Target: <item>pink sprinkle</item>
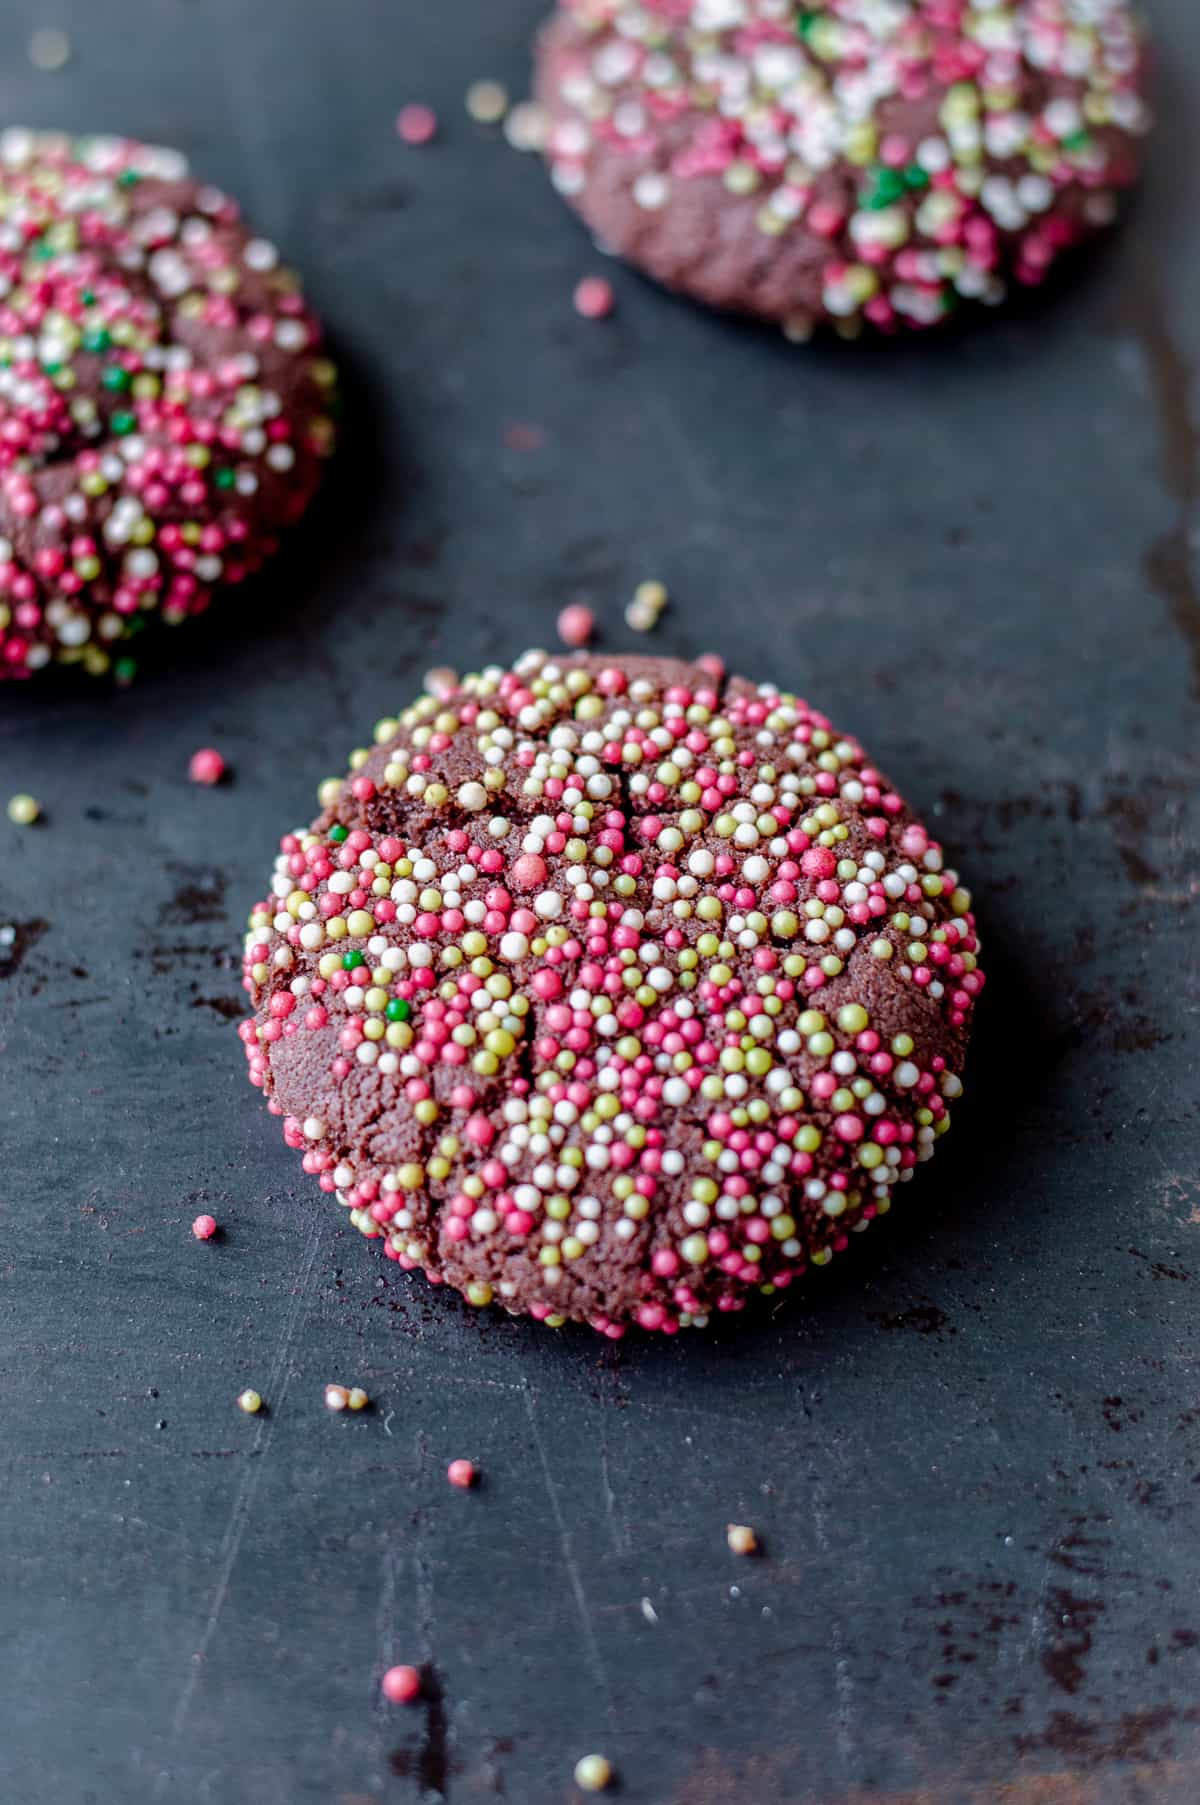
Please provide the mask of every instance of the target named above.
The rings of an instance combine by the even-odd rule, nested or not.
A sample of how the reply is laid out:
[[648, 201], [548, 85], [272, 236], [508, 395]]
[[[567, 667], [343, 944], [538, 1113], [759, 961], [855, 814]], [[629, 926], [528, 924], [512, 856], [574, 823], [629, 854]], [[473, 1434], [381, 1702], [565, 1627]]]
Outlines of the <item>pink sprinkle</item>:
[[456, 1459], [449, 1464], [447, 1471], [447, 1477], [451, 1485], [463, 1489], [469, 1489], [474, 1485], [477, 1475], [473, 1463], [464, 1459]]
[[430, 107], [421, 103], [410, 103], [401, 108], [396, 121], [396, 131], [402, 141], [411, 146], [419, 146], [429, 143], [436, 135], [438, 127], [437, 115]]
[[188, 769], [189, 780], [195, 783], [212, 786], [221, 782], [227, 773], [227, 765], [221, 754], [213, 748], [203, 748], [196, 751], [190, 759]]
[[517, 421], [509, 424], [504, 428], [503, 441], [507, 448], [516, 451], [526, 452], [535, 451], [542, 448], [546, 441], [546, 434], [543, 428], [534, 423]]
[[594, 632], [595, 620], [592, 610], [581, 604], [570, 604], [561, 611], [556, 623], [559, 636], [566, 645], [573, 648], [580, 648], [588, 644]]
[[206, 1241], [212, 1238], [217, 1233], [218, 1225], [214, 1217], [209, 1214], [201, 1214], [192, 1223], [192, 1233], [196, 1239]]
[[381, 1682], [381, 1689], [388, 1700], [396, 1704], [411, 1703], [421, 1695], [421, 1677], [418, 1669], [409, 1665], [398, 1665], [386, 1670]]
[[538, 854], [522, 854], [514, 864], [512, 873], [513, 881], [517, 888], [523, 891], [538, 890], [547, 880], [547, 867], [545, 861]]
[[604, 277], [584, 277], [576, 287], [574, 293], [575, 310], [584, 318], [597, 319], [605, 317], [612, 313], [615, 303], [614, 292], [611, 285]]

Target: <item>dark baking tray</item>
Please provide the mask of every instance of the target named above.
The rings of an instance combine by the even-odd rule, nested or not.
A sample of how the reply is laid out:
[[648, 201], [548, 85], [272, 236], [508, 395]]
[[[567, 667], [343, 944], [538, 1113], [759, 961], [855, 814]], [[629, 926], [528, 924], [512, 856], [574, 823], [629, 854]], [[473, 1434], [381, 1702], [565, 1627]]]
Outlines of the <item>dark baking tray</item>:
[[[482, 74], [523, 92], [537, 0], [13, 1], [0, 23], [0, 111], [5, 119], [127, 131], [184, 145], [202, 172], [234, 190], [304, 272], [348, 372], [346, 448], [324, 502], [267, 582], [168, 645], [164, 666], [127, 694], [53, 683], [0, 693], [0, 796], [32, 789], [49, 817], [35, 832], [0, 825], [0, 918], [23, 924], [1, 985], [0, 1794], [6, 1805], [366, 1805], [367, 1801], [569, 1800], [575, 1758], [600, 1748], [646, 1805], [1173, 1805], [1200, 1797], [1197, 1005], [1197, 439], [1192, 361], [1200, 350], [1196, 150], [1200, 13], [1193, 0], [1158, 0], [1162, 125], [1146, 190], [1124, 231], [1052, 295], [944, 343], [792, 349], [774, 335], [698, 312], [617, 269], [618, 314], [600, 325], [575, 318], [572, 285], [603, 264], [532, 162], [465, 117], [463, 91]], [[626, 648], [621, 604], [651, 574], [675, 597], [653, 646], [726, 658], [801, 689], [862, 738], [951, 847], [977, 892], [991, 956], [969, 1102], [940, 1158], [891, 1219], [785, 1308], [671, 1343], [547, 1331], [466, 1307], [383, 1264], [303, 1176], [241, 1074], [237, 938], [281, 830], [310, 817], [315, 784], [440, 661], [468, 668], [552, 640], [557, 608], [586, 597]], [[393, 1659], [432, 1664], [427, 1705], [382, 1706], [377, 1676]], [[392, 121], [410, 97], [439, 107], [440, 141], [406, 151]], [[56, 76], [29, 66], [29, 30], [63, 24], [73, 60]], [[187, 756], [211, 742], [237, 767], [229, 789], [189, 787]], [[326, 1415], [327, 1380], [365, 1383], [377, 1406], [360, 1420]], [[737, 1562], [723, 1543], [727, 1520], [757, 1524], [766, 1554]], [[487, 1476], [473, 1496], [446, 1486], [446, 1460], [468, 1454]], [[188, 1228], [200, 1208], [220, 1218], [226, 1238], [201, 1247]], [[271, 1404], [258, 1422], [233, 1407], [247, 1383]], [[513, 448], [513, 425], [541, 428], [541, 449]]]

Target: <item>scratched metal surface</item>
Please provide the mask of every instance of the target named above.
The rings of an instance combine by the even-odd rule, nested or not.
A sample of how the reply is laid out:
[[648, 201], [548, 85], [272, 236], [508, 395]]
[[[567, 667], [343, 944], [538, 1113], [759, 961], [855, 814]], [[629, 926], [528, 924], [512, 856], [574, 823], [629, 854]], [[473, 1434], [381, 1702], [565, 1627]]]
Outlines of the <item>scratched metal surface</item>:
[[[36, 791], [50, 819], [33, 834], [0, 823], [0, 917], [23, 925], [0, 977], [0, 1510], [0, 1795], [7, 1805], [279, 1805], [568, 1800], [575, 1757], [597, 1747], [620, 1767], [626, 1799], [653, 1805], [1173, 1805], [1200, 1795], [1197, 1027], [1198, 745], [1196, 163], [1200, 13], [1190, 0], [1159, 0], [1165, 122], [1137, 217], [1055, 300], [946, 345], [805, 351], [675, 303], [621, 272], [616, 319], [582, 324], [568, 294], [598, 259], [531, 164], [465, 120], [461, 95], [484, 72], [521, 89], [537, 0], [424, 6], [417, 0], [146, 0], [9, 0], [0, 27], [0, 116], [174, 140], [244, 200], [305, 271], [351, 375], [351, 436], [328, 502], [267, 585], [170, 649], [174, 665], [126, 695], [45, 690], [0, 694], [0, 792]], [[668, 1345], [550, 1333], [464, 1308], [387, 1269], [304, 1179], [242, 1077], [233, 950], [279, 829], [308, 816], [315, 784], [434, 661], [471, 665], [547, 639], [562, 600], [585, 594], [614, 620], [635, 580], [656, 572], [679, 598], [656, 643], [798, 684], [856, 732], [939, 826], [980, 893], [993, 970], [969, 1104], [942, 1158], [893, 1218], [785, 1312]], [[431, 1664], [431, 1701], [407, 1712], [380, 1707], [377, 1675], [393, 1659]], [[391, 134], [397, 104], [416, 95], [442, 110], [441, 142], [410, 153]], [[23, 50], [30, 28], [65, 22], [75, 55], [61, 75], [35, 75]], [[364, 1382], [378, 1407], [360, 1421], [328, 1418], [320, 1391], [330, 1378]], [[220, 745], [238, 780], [212, 794], [183, 781], [190, 751]], [[737, 1564], [723, 1547], [728, 1519], [759, 1525], [767, 1556]], [[488, 1476], [474, 1496], [447, 1488], [445, 1461], [470, 1454]], [[202, 1206], [226, 1226], [221, 1245], [195, 1245], [187, 1225]], [[542, 450], [505, 448], [514, 421], [543, 428]], [[257, 1422], [232, 1407], [246, 1383], [271, 1403]]]

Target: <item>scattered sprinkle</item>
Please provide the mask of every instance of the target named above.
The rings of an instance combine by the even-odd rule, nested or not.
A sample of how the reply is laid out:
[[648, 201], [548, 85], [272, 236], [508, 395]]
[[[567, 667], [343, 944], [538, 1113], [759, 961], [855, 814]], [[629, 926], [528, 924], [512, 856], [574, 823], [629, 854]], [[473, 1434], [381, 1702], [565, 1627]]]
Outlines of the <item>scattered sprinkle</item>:
[[641, 1611], [644, 1618], [650, 1625], [657, 1625], [660, 1620], [657, 1612], [649, 1597], [642, 1597], [641, 1602]]
[[71, 54], [71, 41], [65, 32], [59, 28], [45, 27], [34, 31], [29, 41], [28, 52], [29, 58], [34, 67], [45, 72], [55, 72], [66, 66]]
[[455, 1459], [449, 1465], [447, 1471], [447, 1477], [451, 1485], [461, 1489], [469, 1489], [475, 1484], [477, 1477], [477, 1470], [471, 1461], [464, 1459]]
[[731, 1552], [740, 1556], [752, 1555], [758, 1551], [759, 1545], [756, 1533], [749, 1525], [731, 1524], [727, 1528], [727, 1543]]
[[525, 101], [513, 106], [504, 123], [504, 135], [512, 148], [522, 152], [540, 152], [549, 140], [550, 118], [546, 109], [537, 102]]
[[219, 783], [227, 776], [228, 768], [222, 754], [213, 748], [201, 748], [194, 753], [189, 761], [188, 772], [190, 782], [213, 787]]
[[655, 627], [669, 600], [668, 591], [660, 581], [647, 580], [638, 584], [633, 597], [625, 611], [625, 618], [628, 625], [636, 631], [649, 632]]
[[10, 799], [7, 806], [8, 817], [15, 824], [25, 826], [31, 825], [39, 820], [41, 813], [40, 805], [33, 796], [20, 792]]
[[397, 1665], [388, 1669], [382, 1677], [381, 1689], [385, 1697], [394, 1704], [411, 1703], [419, 1697], [422, 1689], [421, 1675], [416, 1667], [409, 1665]]
[[525, 452], [539, 450], [545, 445], [546, 437], [544, 429], [535, 423], [523, 422], [514, 422], [505, 427], [503, 437], [505, 445], [508, 449]]
[[478, 123], [497, 124], [504, 118], [509, 106], [508, 92], [501, 83], [490, 79], [483, 79], [473, 83], [467, 90], [465, 102], [468, 115]]
[[436, 136], [438, 128], [437, 115], [431, 107], [421, 103], [410, 103], [401, 108], [396, 121], [396, 130], [399, 137], [409, 146], [419, 146], [427, 144]]
[[192, 1223], [192, 1234], [197, 1240], [206, 1241], [212, 1239], [218, 1231], [218, 1225], [214, 1217], [210, 1214], [205, 1213], [197, 1216]]
[[263, 1406], [263, 1400], [259, 1392], [253, 1389], [245, 1389], [239, 1396], [237, 1400], [238, 1406], [244, 1413], [251, 1415], [259, 1413]]
[[614, 1778], [612, 1765], [603, 1755], [591, 1754], [580, 1759], [575, 1766], [574, 1775], [575, 1782], [580, 1789], [589, 1792], [598, 1792], [606, 1789]]
[[328, 1410], [336, 1412], [347, 1410], [358, 1412], [366, 1408], [370, 1401], [367, 1392], [359, 1387], [347, 1388], [338, 1384], [328, 1384], [324, 1390], [324, 1401]]
[[595, 628], [595, 618], [591, 609], [581, 604], [569, 604], [559, 614], [556, 625], [559, 636], [566, 645], [573, 648], [582, 648], [591, 641]]
[[574, 289], [574, 305], [577, 312], [586, 319], [600, 319], [608, 316], [614, 311], [615, 297], [612, 286], [604, 277], [590, 276], [582, 279]]

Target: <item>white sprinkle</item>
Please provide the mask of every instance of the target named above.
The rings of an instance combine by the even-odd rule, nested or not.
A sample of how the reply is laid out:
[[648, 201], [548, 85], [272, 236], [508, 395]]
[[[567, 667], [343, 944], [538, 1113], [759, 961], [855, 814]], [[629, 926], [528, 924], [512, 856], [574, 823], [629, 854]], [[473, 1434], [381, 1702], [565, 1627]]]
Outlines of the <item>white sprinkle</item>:
[[46, 27], [34, 31], [29, 41], [28, 53], [31, 63], [37, 68], [45, 72], [54, 72], [63, 68], [71, 57], [71, 41], [63, 30], [53, 27]]

